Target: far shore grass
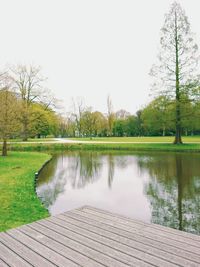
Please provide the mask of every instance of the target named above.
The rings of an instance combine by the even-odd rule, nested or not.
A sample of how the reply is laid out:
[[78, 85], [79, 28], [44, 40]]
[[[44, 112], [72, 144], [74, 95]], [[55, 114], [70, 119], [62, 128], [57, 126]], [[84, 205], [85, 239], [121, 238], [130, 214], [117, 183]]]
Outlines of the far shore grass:
[[48, 212], [43, 206], [35, 193], [34, 188], [34, 175], [51, 156], [47, 154], [35, 152], [9, 152], [9, 156], [5, 157], [0, 157], [0, 203], [0, 231], [2, 231], [35, 221], [48, 216]]
[[[52, 138], [47, 137], [49, 138], [28, 138], [28, 139], [27, 141], [23, 141], [21, 138], [9, 139], [7, 141], [12, 143], [19, 142], [44, 142], [53, 141], [56, 139], [51, 137]], [[1, 142], [4, 140], [0, 139], [0, 143]]]
[[[100, 142], [127, 142], [146, 143], [144, 142], [153, 143], [173, 143], [174, 139], [174, 136], [144, 136], [140, 137], [91, 137], [73, 138], [69, 138], [70, 140], [81, 141]], [[200, 143], [200, 136], [183, 136], [182, 139], [184, 143]], [[66, 138], [64, 139], [68, 139], [68, 138]]]
[[[117, 142], [122, 143], [127, 142], [132, 143], [130, 142], [137, 143], [173, 143], [174, 139], [174, 136], [143, 136], [139, 137], [83, 137], [77, 138], [79, 137], [59, 138], [48, 137], [46, 138], [30, 138], [26, 141], [29, 142], [43, 143], [48, 142], [55, 142], [59, 143], [59, 140], [62, 141], [70, 140], [75, 141], [98, 142], [96, 143], [103, 142]], [[182, 137], [183, 143], [200, 143], [200, 136], [194, 135], [196, 136], [184, 136]], [[8, 142], [13, 143], [27, 143], [22, 141], [23, 140], [18, 138], [16, 139], [12, 139], [8, 140]], [[0, 142], [2, 142], [1, 138]]]
[[80, 150], [101, 151], [115, 150], [132, 151], [148, 151], [179, 152], [200, 152], [200, 143], [186, 143], [179, 145], [175, 145], [171, 143], [97, 143], [92, 143], [56, 143], [52, 144], [42, 143], [29, 144], [27, 143], [9, 144], [9, 149], [13, 151], [40, 151], [53, 153], [57, 151], [69, 151]]

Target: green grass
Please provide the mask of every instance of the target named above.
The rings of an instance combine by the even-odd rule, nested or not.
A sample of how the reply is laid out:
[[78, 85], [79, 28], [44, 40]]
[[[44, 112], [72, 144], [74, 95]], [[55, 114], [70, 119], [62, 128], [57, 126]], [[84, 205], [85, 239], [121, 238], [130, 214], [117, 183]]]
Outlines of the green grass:
[[[53, 141], [56, 139], [52, 138], [28, 138], [27, 142], [42, 142]], [[14, 139], [10, 139], [7, 141], [13, 143], [18, 142], [23, 142], [22, 139], [18, 138]], [[1, 142], [4, 140], [0, 139], [0, 143]]]
[[40, 201], [37, 197], [34, 190], [34, 175], [49, 158], [50, 160], [50, 155], [45, 154], [36, 152], [9, 152], [9, 156], [5, 157], [0, 157], [0, 202], [1, 200], [0, 209], [0, 231], [4, 231], [10, 228], [16, 227], [20, 225], [29, 223], [31, 222], [48, 216], [48, 212], [43, 206]]
[[99, 151], [112, 150], [135, 151], [162, 151], [166, 152], [169, 151], [180, 152], [178, 151], [187, 152], [200, 152], [200, 144], [196, 144], [188, 143], [179, 145], [175, 145], [171, 143], [167, 144], [168, 143], [111, 143], [107, 144], [101, 143], [72, 143], [48, 144], [42, 143], [44, 144], [14, 144], [10, 145], [10, 149], [17, 151], [48, 151], [52, 152], [57, 151], [62, 151], [85, 150], [91, 150], [95, 151], [95, 150]]
[[[152, 136], [154, 137], [101, 137], [83, 138], [69, 138], [72, 140], [83, 141], [102, 142], [138, 142], [136, 143], [145, 142], [143, 143], [147, 142], [154, 143], [159, 142], [163, 143], [168, 142], [173, 143], [174, 139], [174, 137], [172, 136], [168, 136], [162, 137], [160, 136], [156, 137]], [[194, 142], [200, 142], [200, 136], [184, 136], [183, 138], [182, 136], [183, 142], [187, 143]]]

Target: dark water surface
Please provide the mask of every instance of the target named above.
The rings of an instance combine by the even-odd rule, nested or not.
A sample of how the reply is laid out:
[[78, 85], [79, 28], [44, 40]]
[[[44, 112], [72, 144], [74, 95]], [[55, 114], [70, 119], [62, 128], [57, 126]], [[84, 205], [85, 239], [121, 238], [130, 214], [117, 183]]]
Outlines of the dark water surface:
[[193, 233], [200, 234], [200, 154], [194, 153], [133, 153], [123, 153], [77, 152], [70, 152], [62, 154], [56, 154], [39, 175], [37, 190], [38, 195], [52, 216], [84, 205], [89, 205], [124, 215], [147, 222], [157, 223], [163, 225]]

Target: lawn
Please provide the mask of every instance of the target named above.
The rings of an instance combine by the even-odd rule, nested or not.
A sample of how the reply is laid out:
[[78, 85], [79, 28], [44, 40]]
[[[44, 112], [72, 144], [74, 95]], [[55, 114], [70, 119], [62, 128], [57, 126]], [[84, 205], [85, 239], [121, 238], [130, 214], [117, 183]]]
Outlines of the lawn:
[[[10, 139], [7, 141], [12, 143], [15, 142], [13, 143], [18, 142], [42, 142], [55, 141], [55, 139], [53, 138], [28, 138], [28, 140], [26, 141], [22, 141], [22, 139], [18, 138], [14, 139]], [[0, 139], [0, 142], [4, 141]]]
[[36, 152], [9, 152], [9, 157], [0, 157], [0, 197], [1, 201], [0, 210], [0, 231], [4, 231], [10, 228], [16, 227], [20, 225], [29, 223], [31, 222], [48, 216], [48, 212], [43, 206], [40, 201], [37, 197], [34, 190], [34, 174], [41, 168], [42, 164], [46, 162], [51, 157], [50, 155]]
[[[166, 137], [158, 136], [154, 137], [154, 136], [152, 137], [101, 137], [83, 138], [69, 138], [72, 140], [84, 141], [103, 142], [127, 142], [146, 143], [144, 142], [151, 143], [173, 143], [174, 139], [174, 137], [172, 136], [164, 136]], [[182, 138], [183, 142], [188, 143], [199, 143], [200, 141], [200, 136], [185, 136], [183, 137]]]

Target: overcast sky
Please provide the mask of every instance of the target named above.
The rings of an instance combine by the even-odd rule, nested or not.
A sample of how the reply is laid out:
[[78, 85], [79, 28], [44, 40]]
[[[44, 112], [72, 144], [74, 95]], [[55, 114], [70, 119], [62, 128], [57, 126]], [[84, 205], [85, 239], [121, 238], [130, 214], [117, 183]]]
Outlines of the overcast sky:
[[[94, 110], [106, 111], [106, 99], [110, 94], [115, 112], [122, 108], [134, 113], [149, 101], [151, 79], [148, 74], [152, 64], [156, 62], [159, 44], [159, 33], [164, 21], [164, 14], [168, 11], [172, 1], [166, 0], [97, 0], [16, 0], [0, 0], [1, 8], [0, 25], [1, 29], [0, 56], [0, 68], [10, 64], [32, 64], [41, 66], [43, 75], [48, 77], [47, 85], [54, 93], [57, 98], [62, 99], [67, 111], [70, 109], [72, 97], [84, 97], [86, 105], [92, 106]], [[191, 24], [191, 29], [196, 35], [197, 43], [200, 47], [200, 19], [199, 15], [200, 1], [196, 0], [179, 0], [185, 10]]]

